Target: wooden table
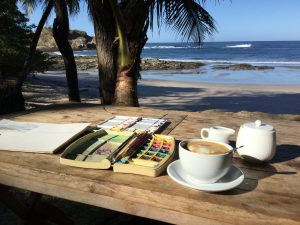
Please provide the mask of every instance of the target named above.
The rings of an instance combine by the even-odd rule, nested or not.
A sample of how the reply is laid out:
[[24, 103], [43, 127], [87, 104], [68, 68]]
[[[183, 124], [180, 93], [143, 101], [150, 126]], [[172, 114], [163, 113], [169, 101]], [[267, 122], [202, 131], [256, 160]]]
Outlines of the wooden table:
[[[80, 202], [157, 220], [178, 224], [300, 224], [300, 121], [288, 121], [261, 116], [262, 120], [273, 125], [277, 131], [277, 154], [271, 163], [258, 165], [248, 164], [236, 155], [234, 157], [234, 163], [244, 172], [246, 177], [243, 183], [235, 189], [215, 194], [191, 189], [180, 185], [175, 182], [165, 173], [161, 176], [155, 178], [136, 175], [115, 173], [110, 170], [98, 170], [77, 168], [61, 165], [59, 161], [59, 154], [36, 154], [17, 152], [0, 151], [0, 183], [6, 185], [44, 194]], [[162, 133], [173, 135], [177, 140], [199, 137], [199, 129], [214, 125], [221, 125], [233, 128], [237, 131], [244, 122], [257, 120], [255, 115], [244, 113], [225, 113], [212, 111], [196, 112], [190, 112], [168, 111], [142, 108], [120, 107], [106, 107], [94, 105], [76, 104], [72, 105], [63, 105], [4, 117], [20, 121], [51, 122], [61, 123], [74, 122], [89, 122], [96, 124], [108, 119], [115, 115], [125, 115], [155, 117], [165, 117], [172, 122]]]

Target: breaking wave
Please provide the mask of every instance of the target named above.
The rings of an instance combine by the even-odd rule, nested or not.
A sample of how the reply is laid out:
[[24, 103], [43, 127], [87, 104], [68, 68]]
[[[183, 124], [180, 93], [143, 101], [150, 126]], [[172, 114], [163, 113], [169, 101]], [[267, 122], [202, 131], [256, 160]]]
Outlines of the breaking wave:
[[249, 48], [253, 45], [251, 44], [239, 44], [237, 45], [233, 45], [225, 46], [228, 48]]

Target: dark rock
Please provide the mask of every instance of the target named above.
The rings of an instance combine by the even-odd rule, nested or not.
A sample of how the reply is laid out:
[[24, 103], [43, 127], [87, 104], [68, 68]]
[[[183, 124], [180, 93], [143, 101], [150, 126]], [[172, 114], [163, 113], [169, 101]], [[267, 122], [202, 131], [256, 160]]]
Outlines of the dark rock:
[[213, 69], [228, 70], [259, 70], [274, 69], [274, 67], [268, 66], [255, 66], [248, 64], [233, 64], [231, 65], [217, 65], [213, 66]]
[[[199, 73], [198, 68], [206, 64], [204, 64], [199, 62], [185, 62], [169, 61], [165, 61], [157, 59], [145, 59], [141, 60], [141, 70], [172, 70], [189, 69], [193, 69], [197, 70], [195, 73]], [[97, 57], [95, 56], [79, 56], [75, 57], [76, 64], [79, 71], [90, 70], [97, 70], [98, 67], [97, 62]], [[61, 56], [51, 56], [50, 59], [55, 62], [55, 63], [52, 68], [54, 70], [63, 70], [64, 68], [64, 64]]]
[[93, 41], [91, 40], [94, 38], [88, 35], [87, 34], [86, 32], [78, 30], [70, 30], [69, 34], [69, 38], [70, 40], [80, 38], [78, 37], [83, 37], [86, 41], [87, 42]]
[[189, 62], [171, 61], [167, 61], [156, 59], [145, 59], [141, 60], [141, 70], [168, 70], [187, 69], [193, 69], [198, 68], [205, 65], [204, 63], [196, 62]]

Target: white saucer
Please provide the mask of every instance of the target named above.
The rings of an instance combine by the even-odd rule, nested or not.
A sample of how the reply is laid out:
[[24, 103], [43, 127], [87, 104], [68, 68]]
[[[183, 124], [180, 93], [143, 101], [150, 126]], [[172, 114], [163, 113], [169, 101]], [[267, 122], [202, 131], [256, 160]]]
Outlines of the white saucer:
[[177, 160], [173, 162], [168, 166], [167, 171], [168, 175], [176, 182], [182, 185], [195, 189], [211, 192], [217, 192], [229, 190], [234, 188], [242, 183], [244, 179], [244, 175], [242, 171], [238, 168], [232, 165], [227, 174], [219, 180], [217, 182], [213, 183], [194, 184], [186, 178], [186, 175], [184, 171], [183, 171], [179, 160]]

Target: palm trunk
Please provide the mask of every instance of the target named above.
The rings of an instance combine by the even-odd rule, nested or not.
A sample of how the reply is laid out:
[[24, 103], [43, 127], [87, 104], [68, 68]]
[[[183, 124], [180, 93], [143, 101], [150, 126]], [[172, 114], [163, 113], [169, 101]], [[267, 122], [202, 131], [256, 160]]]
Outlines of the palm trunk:
[[115, 94], [114, 105], [127, 106], [139, 106], [138, 100], [137, 87], [137, 79], [133, 74], [133, 73], [137, 73], [137, 71], [133, 72], [134, 71], [129, 71], [119, 70], [117, 74], [116, 89]]
[[23, 69], [23, 79], [25, 80], [30, 71], [33, 57], [36, 50], [37, 45], [43, 28], [50, 14], [53, 7], [53, 2], [50, 0], [40, 20], [36, 30], [32, 39], [32, 41], [30, 47], [29, 52], [25, 60], [24, 66]]
[[65, 0], [53, 0], [54, 5], [56, 12], [56, 17], [53, 23], [53, 36], [55, 40], [59, 50], [61, 52], [64, 62], [66, 73], [67, 82], [69, 91], [68, 90], [69, 101], [80, 102], [80, 97], [79, 93], [78, 84], [77, 70], [75, 61], [72, 49], [68, 41], [69, 30], [69, 26], [68, 13], [66, 4]]
[[117, 65], [116, 66], [117, 54], [117, 47], [113, 44], [116, 30], [113, 15], [110, 6], [106, 0], [101, 3], [96, 0], [89, 0], [89, 4], [91, 12], [93, 18], [95, 34], [97, 57], [98, 55], [98, 62], [99, 84], [99, 91], [102, 104], [109, 105], [113, 103], [115, 89]]
[[127, 46], [125, 47], [129, 49], [130, 61], [129, 65], [125, 66], [119, 63], [118, 68], [117, 79], [116, 83], [114, 103], [115, 105], [132, 106], [139, 106], [137, 88], [137, 81], [140, 76], [140, 66], [141, 58], [140, 58], [142, 50], [147, 40], [147, 32], [149, 23], [147, 19], [148, 15], [148, 9], [147, 4], [143, 1], [136, 0], [130, 3], [129, 7], [123, 6], [122, 13], [124, 18], [126, 18], [125, 23], [126, 33], [121, 35], [128, 35], [123, 39], [127, 41]]
[[119, 68], [117, 75], [117, 79], [116, 83], [114, 103], [115, 105], [130, 106], [139, 107], [137, 87], [137, 82], [140, 77], [140, 64], [141, 60], [140, 56], [143, 48], [147, 40], [146, 30], [139, 32], [139, 37], [131, 38], [128, 44], [131, 57], [132, 64], [131, 64], [129, 69], [123, 68]]

